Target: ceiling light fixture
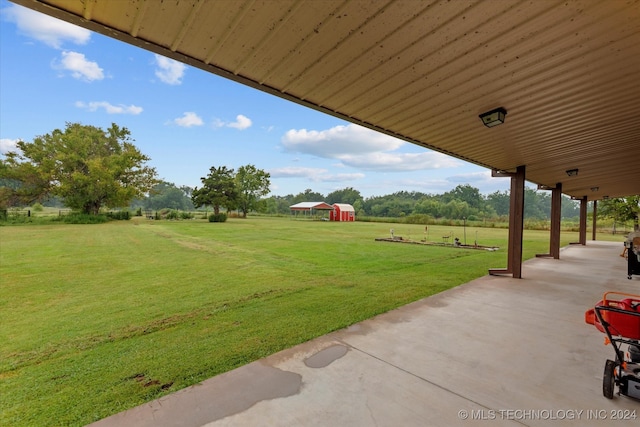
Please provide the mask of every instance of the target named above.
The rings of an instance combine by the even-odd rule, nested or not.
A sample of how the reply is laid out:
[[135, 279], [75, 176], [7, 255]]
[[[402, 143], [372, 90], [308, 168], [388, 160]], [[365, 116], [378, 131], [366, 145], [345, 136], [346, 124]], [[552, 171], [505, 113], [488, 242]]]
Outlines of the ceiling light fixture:
[[504, 108], [501, 107], [479, 115], [480, 118], [485, 126], [489, 127], [493, 127], [498, 125], [504, 123], [507, 112]]
[[569, 169], [571, 170], [566, 170], [566, 174], [569, 176], [577, 176], [578, 174], [578, 169]]
[[594, 192], [595, 192], [599, 191], [599, 187], [595, 186], [596, 187], [591, 187], [591, 191]]
[[539, 189], [537, 190], [552, 190], [556, 188], [555, 186], [551, 186], [542, 184], [538, 184], [537, 188]]

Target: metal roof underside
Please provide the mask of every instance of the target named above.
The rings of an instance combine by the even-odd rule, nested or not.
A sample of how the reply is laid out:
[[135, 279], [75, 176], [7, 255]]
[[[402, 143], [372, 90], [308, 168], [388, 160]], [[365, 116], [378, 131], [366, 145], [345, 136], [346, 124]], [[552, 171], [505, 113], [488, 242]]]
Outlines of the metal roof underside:
[[[527, 181], [552, 187], [561, 181], [564, 194], [590, 200], [640, 194], [640, 0], [582, 0], [390, 1], [329, 0], [317, 1], [277, 0], [164, 0], [11, 0], [16, 3], [338, 117], [494, 170], [508, 171], [525, 164]], [[500, 106], [508, 111], [504, 125], [486, 129], [477, 115]], [[578, 175], [570, 178], [564, 171], [578, 168]]]

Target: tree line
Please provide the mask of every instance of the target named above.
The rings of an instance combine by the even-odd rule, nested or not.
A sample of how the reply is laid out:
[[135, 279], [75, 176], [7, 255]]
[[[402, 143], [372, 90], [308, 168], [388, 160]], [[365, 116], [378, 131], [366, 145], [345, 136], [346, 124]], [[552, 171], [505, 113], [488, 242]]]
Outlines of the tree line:
[[[419, 215], [436, 219], [479, 220], [506, 218], [509, 213], [510, 197], [508, 191], [497, 191], [486, 196], [468, 183], [441, 194], [402, 191], [387, 195], [364, 198], [359, 191], [351, 187], [334, 191], [325, 195], [309, 189], [295, 195], [265, 197], [270, 193], [270, 174], [251, 164], [239, 167], [237, 171], [226, 166], [212, 166], [206, 176], [201, 178], [201, 186], [192, 188], [159, 180], [155, 169], [145, 165], [150, 159], [134, 147], [129, 131], [114, 124], [106, 130], [76, 123], [67, 123], [65, 128], [35, 138], [33, 142], [18, 141], [16, 150], [0, 158], [0, 211], [15, 206], [28, 206], [35, 202], [65, 206], [86, 214], [94, 215], [104, 208], [142, 207], [150, 210], [169, 209], [188, 211], [209, 206], [214, 212], [238, 210], [245, 218], [250, 211], [278, 215], [289, 214], [291, 205], [301, 202], [347, 203], [353, 205], [357, 217], [384, 217], [397, 218]], [[637, 229], [640, 201], [640, 195], [600, 201], [599, 216], [611, 218], [619, 222], [633, 220]], [[551, 208], [551, 193], [525, 188], [525, 217], [530, 219], [549, 220]], [[574, 218], [579, 217], [579, 204], [563, 195], [561, 217]]]
[[[480, 190], [468, 184], [464, 184], [442, 194], [432, 194], [402, 191], [386, 195], [363, 198], [360, 192], [350, 187], [332, 192], [326, 195], [308, 189], [296, 195], [272, 196], [266, 199], [266, 212], [272, 214], [283, 214], [289, 211], [288, 207], [293, 204], [306, 201], [325, 201], [330, 204], [337, 203], [345, 203], [353, 205], [357, 216], [384, 217], [404, 217], [412, 215], [426, 215], [435, 219], [467, 219], [471, 220], [494, 219], [509, 216], [510, 196], [508, 191], [497, 191], [486, 196], [480, 193]], [[548, 193], [525, 188], [525, 214], [527, 218], [544, 220], [550, 218], [551, 197]], [[579, 204], [564, 196], [561, 215], [566, 218], [579, 216]]]

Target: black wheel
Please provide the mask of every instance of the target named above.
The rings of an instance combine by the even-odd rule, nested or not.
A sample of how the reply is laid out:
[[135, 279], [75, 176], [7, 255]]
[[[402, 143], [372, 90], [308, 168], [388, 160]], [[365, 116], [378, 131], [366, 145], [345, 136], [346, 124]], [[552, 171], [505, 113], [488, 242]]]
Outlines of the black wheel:
[[616, 362], [611, 360], [607, 360], [605, 365], [603, 379], [603, 394], [605, 398], [611, 399], [613, 398], [615, 381], [615, 374]]
[[630, 275], [628, 275], [628, 280], [631, 280], [632, 278], [632, 276]]

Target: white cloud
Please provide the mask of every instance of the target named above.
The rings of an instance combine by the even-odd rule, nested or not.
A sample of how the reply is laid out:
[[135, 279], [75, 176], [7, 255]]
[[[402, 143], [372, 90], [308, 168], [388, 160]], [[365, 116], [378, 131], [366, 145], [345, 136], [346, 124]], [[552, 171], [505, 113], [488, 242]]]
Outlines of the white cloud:
[[103, 69], [99, 67], [97, 63], [86, 59], [84, 54], [70, 51], [65, 51], [61, 53], [61, 58], [59, 63], [54, 63], [54, 68], [70, 71], [72, 76], [77, 79], [87, 81], [101, 80], [104, 79]]
[[82, 45], [86, 44], [90, 40], [91, 32], [85, 29], [32, 10], [27, 8], [15, 5], [11, 5], [1, 11], [6, 15], [8, 20], [15, 23], [20, 33], [40, 41], [53, 48], [60, 49], [63, 43], [67, 41], [75, 44]]
[[371, 153], [360, 155], [345, 155], [338, 157], [345, 165], [365, 170], [384, 172], [401, 172], [448, 168], [456, 167], [462, 164], [455, 159], [437, 152], [429, 151], [426, 150], [420, 153], [395, 153], [383, 152]]
[[475, 172], [455, 175], [448, 177], [447, 180], [448, 182], [457, 183], [484, 183], [492, 181], [491, 170], [485, 170], [483, 171]]
[[173, 122], [179, 126], [184, 127], [200, 126], [204, 123], [201, 117], [200, 117], [194, 112], [185, 112], [182, 117], [176, 118]]
[[406, 142], [352, 123], [346, 126], [338, 126], [325, 130], [319, 131], [302, 129], [298, 130], [292, 129], [286, 132], [282, 139], [283, 147], [288, 151], [309, 154], [324, 158], [330, 158], [335, 159], [341, 156], [395, 150], [402, 146]]
[[157, 67], [155, 74], [162, 82], [172, 85], [180, 85], [186, 69], [186, 67], [183, 63], [155, 54], [155, 59]]
[[297, 130], [293, 129], [286, 132], [282, 139], [282, 144], [286, 151], [307, 154], [323, 158], [340, 160], [343, 165], [364, 170], [387, 172], [402, 172], [454, 167], [460, 166], [460, 162], [446, 155], [425, 149], [419, 153], [400, 153], [395, 151], [405, 145], [405, 141], [353, 124], [345, 126], [338, 126], [322, 131], [309, 131], [305, 129]]
[[355, 180], [364, 178], [366, 174], [360, 173], [342, 173], [338, 174], [334, 174], [320, 175], [316, 180], [323, 182], [349, 182]]
[[286, 167], [282, 168], [277, 168], [268, 170], [272, 178], [308, 178], [317, 176], [329, 172], [325, 169], [319, 168], [292, 167], [291, 167]]
[[231, 127], [239, 130], [243, 130], [248, 128], [252, 126], [252, 121], [247, 117], [241, 114], [236, 116], [236, 122], [226, 122], [218, 118], [214, 119], [212, 124], [214, 128]]
[[248, 128], [252, 125], [252, 121], [248, 118], [245, 116], [241, 114], [236, 116], [236, 121], [228, 124], [227, 126], [233, 128], [235, 128], [239, 130], [243, 130]]
[[80, 101], [78, 101], [74, 104], [79, 108], [85, 109], [92, 112], [96, 111], [102, 107], [108, 114], [127, 114], [136, 115], [140, 114], [143, 110], [143, 108], [138, 106], [132, 105], [127, 106], [122, 104], [117, 105], [113, 105], [108, 102], [104, 101], [94, 101], [87, 103]]
[[17, 143], [20, 139], [9, 139], [3, 138], [1, 139], [0, 140], [0, 152], [1, 154], [5, 154], [9, 152], [13, 152], [17, 151]]
[[319, 168], [291, 167], [286, 167], [282, 168], [277, 168], [268, 170], [272, 178], [304, 178], [314, 182], [340, 182], [351, 181], [364, 178], [365, 175], [361, 173], [330, 174], [327, 169]]

